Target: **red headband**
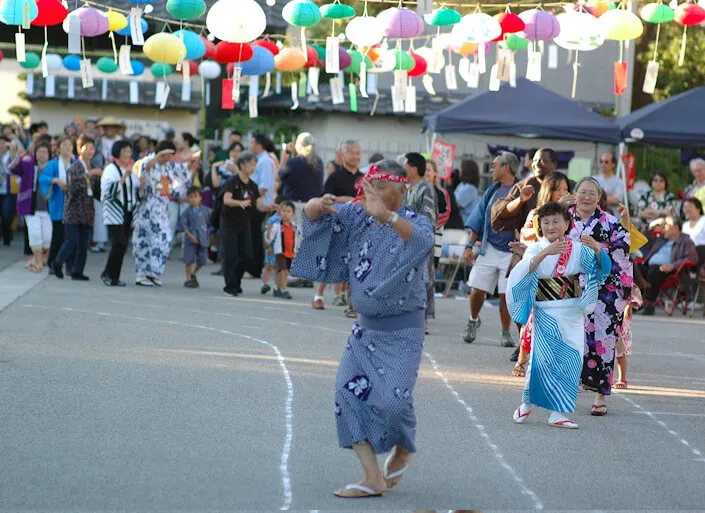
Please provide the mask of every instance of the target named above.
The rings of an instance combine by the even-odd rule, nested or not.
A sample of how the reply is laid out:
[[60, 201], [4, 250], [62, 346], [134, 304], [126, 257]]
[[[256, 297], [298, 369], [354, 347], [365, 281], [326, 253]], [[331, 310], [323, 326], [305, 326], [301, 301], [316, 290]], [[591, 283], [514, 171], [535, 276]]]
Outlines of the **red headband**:
[[366, 175], [355, 184], [355, 188], [357, 193], [357, 198], [353, 201], [358, 201], [360, 197], [364, 197], [364, 191], [362, 185], [362, 181], [370, 182], [374, 180], [384, 180], [407, 185], [409, 180], [402, 176], [385, 173], [383, 173], [377, 166], [371, 165]]

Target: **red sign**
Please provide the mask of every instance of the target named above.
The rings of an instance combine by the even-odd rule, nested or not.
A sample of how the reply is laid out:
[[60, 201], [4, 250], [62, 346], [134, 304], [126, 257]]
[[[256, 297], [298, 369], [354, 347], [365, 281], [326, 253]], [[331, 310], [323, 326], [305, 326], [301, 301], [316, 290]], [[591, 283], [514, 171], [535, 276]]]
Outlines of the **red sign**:
[[625, 170], [625, 174], [627, 186], [627, 190], [632, 190], [634, 187], [636, 179], [635, 156], [634, 154], [625, 154], [621, 156]]
[[457, 146], [437, 140], [433, 143], [432, 158], [438, 168], [438, 177], [442, 179], [449, 180], [453, 169], [453, 165]]

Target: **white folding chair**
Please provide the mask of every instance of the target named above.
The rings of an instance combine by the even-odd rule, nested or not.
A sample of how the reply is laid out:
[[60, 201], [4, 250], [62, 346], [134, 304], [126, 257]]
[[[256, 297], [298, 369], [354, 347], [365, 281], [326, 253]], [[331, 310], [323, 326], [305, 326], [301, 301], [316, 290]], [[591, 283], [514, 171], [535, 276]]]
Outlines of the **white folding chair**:
[[450, 246], [451, 249], [458, 248], [463, 248], [458, 252], [451, 251], [450, 256], [439, 258], [439, 265], [448, 265], [453, 267], [453, 271], [451, 277], [439, 281], [445, 284], [445, 289], [443, 293], [443, 298], [447, 297], [454, 282], [461, 265], [464, 265], [463, 252], [465, 247], [469, 241], [469, 235], [465, 230], [451, 229], [445, 229], [443, 233], [442, 246]]

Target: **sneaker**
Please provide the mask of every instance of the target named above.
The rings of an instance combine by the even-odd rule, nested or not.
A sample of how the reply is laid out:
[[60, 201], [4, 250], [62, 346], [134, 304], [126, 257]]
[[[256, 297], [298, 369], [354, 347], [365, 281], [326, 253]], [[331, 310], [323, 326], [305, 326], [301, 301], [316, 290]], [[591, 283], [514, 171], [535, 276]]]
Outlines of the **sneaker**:
[[89, 277], [81, 273], [72, 273], [71, 276], [72, 280], [77, 281], [89, 281], [90, 279]]
[[187, 288], [197, 288], [199, 287], [199, 283], [195, 280], [193, 279], [191, 279], [184, 282], [184, 287]]
[[476, 320], [469, 319], [466, 327], [464, 331], [463, 338], [464, 342], [469, 343], [473, 343], [476, 338], [476, 333], [481, 324], [481, 320], [479, 318]]
[[345, 306], [346, 302], [345, 301], [344, 295], [338, 295], [334, 297], [332, 304], [335, 306]]
[[235, 290], [225, 287], [223, 290], [224, 294], [231, 297], [236, 297], [238, 296], [238, 292]]
[[515, 347], [515, 343], [511, 334], [509, 331], [502, 332], [502, 333], [500, 337], [500, 343], [501, 347], [505, 347], [509, 348], [511, 347]]
[[55, 276], [60, 279], [63, 279], [64, 277], [62, 266], [56, 262], [52, 262], [50, 269], [53, 270]]
[[271, 289], [271, 287], [267, 284], [263, 284], [261, 287], [261, 294], [263, 295], [270, 291]]
[[273, 292], [273, 296], [277, 298], [281, 298], [282, 296], [282, 292], [280, 289], [276, 289], [276, 287]]
[[280, 297], [284, 299], [290, 300], [294, 298], [292, 296], [288, 290], [284, 290], [286, 291], [281, 291], [281, 293]]
[[517, 362], [518, 360], [520, 349], [521, 348], [517, 348], [512, 354], [510, 357], [510, 361], [513, 362]]

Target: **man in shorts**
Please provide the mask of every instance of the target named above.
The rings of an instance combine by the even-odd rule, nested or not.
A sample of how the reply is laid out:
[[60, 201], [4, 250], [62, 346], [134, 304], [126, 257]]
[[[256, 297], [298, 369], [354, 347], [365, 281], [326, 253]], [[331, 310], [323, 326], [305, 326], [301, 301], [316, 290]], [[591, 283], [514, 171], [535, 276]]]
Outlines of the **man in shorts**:
[[[520, 163], [515, 154], [508, 152], [501, 152], [494, 160], [492, 166], [492, 177], [494, 182], [485, 193], [468, 220], [466, 228], [470, 230], [470, 241], [466, 247], [464, 257], [469, 266], [474, 263], [467, 285], [473, 288], [469, 300], [471, 314], [463, 336], [465, 343], [472, 343], [476, 337], [477, 330], [481, 323], [479, 314], [487, 294], [492, 294], [498, 289], [500, 300], [499, 310], [502, 328], [500, 343], [502, 347], [514, 347], [514, 341], [510, 332], [511, 320], [507, 307], [505, 297], [508, 271], [512, 255], [508, 243], [515, 241], [515, 231], [494, 231], [491, 226], [491, 208], [497, 200], [507, 195], [516, 182], [516, 176]], [[480, 247], [476, 258], [473, 248], [476, 244]]]

